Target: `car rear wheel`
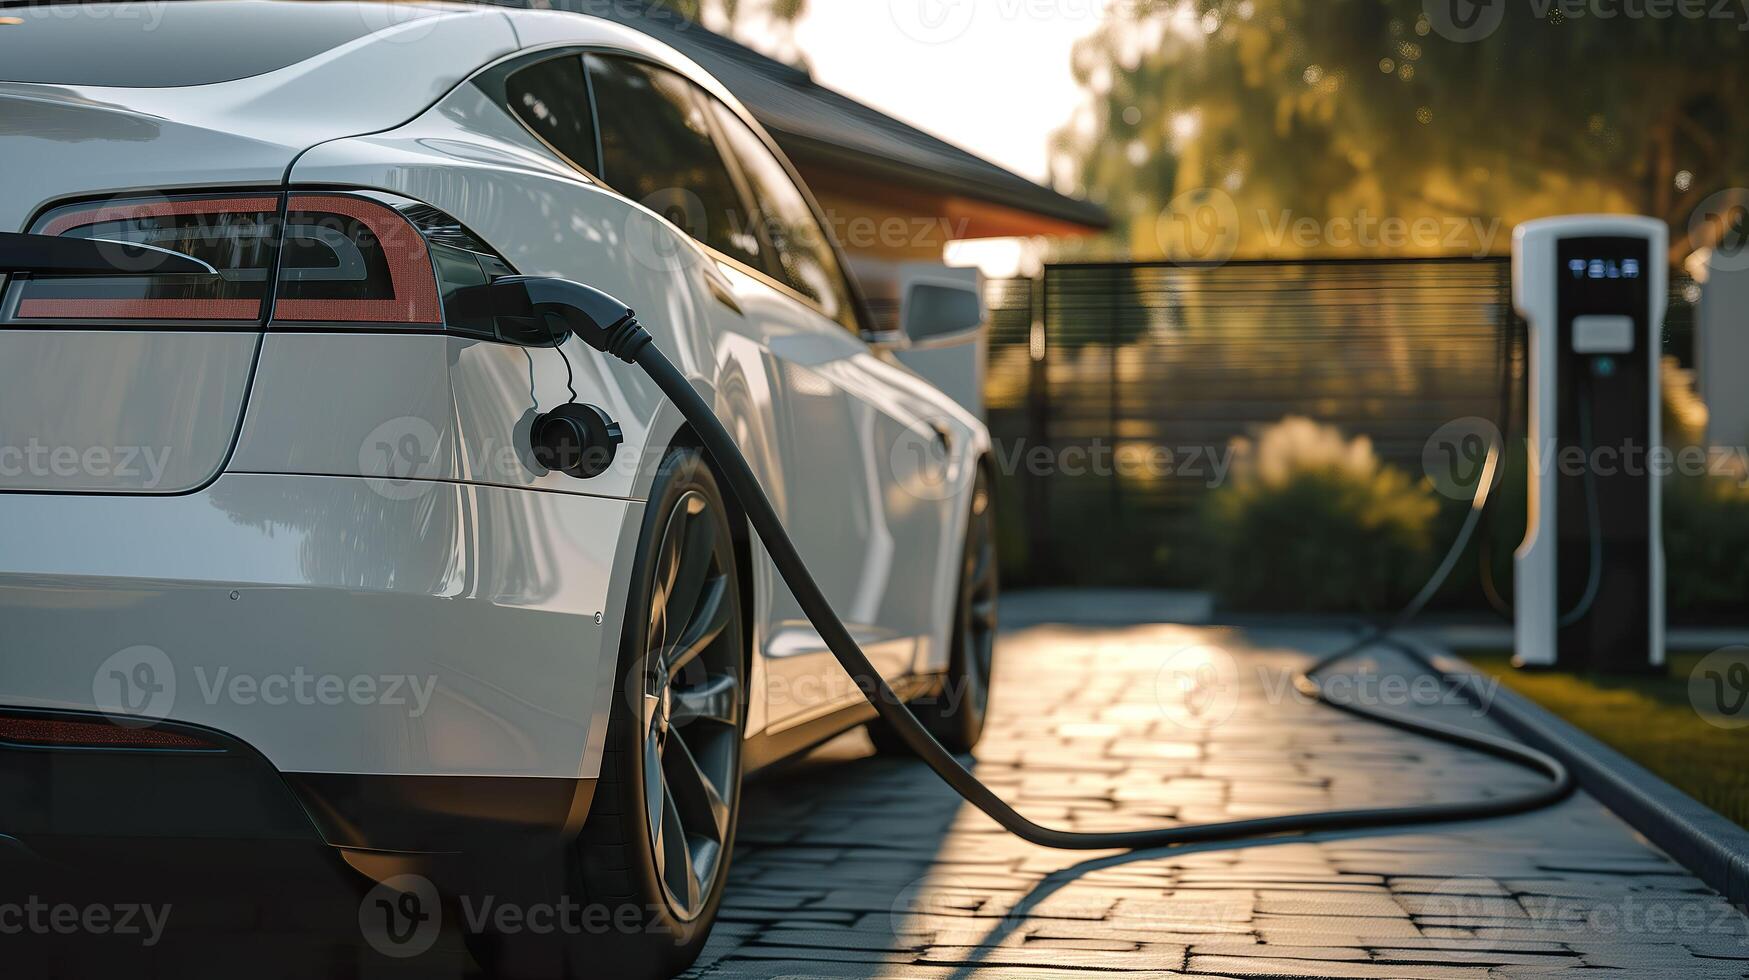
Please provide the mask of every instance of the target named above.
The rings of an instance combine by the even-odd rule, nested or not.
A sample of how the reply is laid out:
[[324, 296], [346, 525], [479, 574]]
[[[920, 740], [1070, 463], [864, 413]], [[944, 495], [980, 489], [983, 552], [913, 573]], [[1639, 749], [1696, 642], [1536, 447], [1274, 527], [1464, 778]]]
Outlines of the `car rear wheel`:
[[671, 451], [661, 465], [645, 514], [625, 623], [618, 690], [612, 707], [601, 771], [588, 817], [567, 862], [576, 923], [563, 937], [500, 935], [479, 943], [487, 969], [499, 976], [671, 978], [693, 963], [704, 943], [722, 898], [738, 816], [745, 698], [746, 638], [729, 512], [701, 452], [685, 447]]
[[[938, 691], [909, 702], [912, 710], [942, 745], [954, 753], [970, 752], [981, 738], [988, 710], [997, 624], [998, 577], [994, 509], [987, 474], [980, 466], [971, 497], [969, 517], [960, 566], [955, 615], [948, 670]], [[892, 728], [878, 718], [867, 725], [873, 743], [882, 754], [904, 754], [910, 751]]]

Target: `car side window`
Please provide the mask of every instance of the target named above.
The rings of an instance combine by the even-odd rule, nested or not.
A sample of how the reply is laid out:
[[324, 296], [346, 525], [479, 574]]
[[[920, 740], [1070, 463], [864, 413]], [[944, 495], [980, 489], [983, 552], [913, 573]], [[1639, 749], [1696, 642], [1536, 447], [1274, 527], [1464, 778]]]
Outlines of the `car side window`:
[[574, 165], [590, 173], [599, 173], [595, 125], [581, 57], [574, 53], [543, 61], [517, 71], [506, 80], [506, 97], [509, 109], [537, 136]]
[[603, 160], [600, 175], [610, 186], [668, 218], [697, 240], [755, 268], [765, 267], [762, 245], [747, 216], [737, 185], [713, 138], [705, 104], [694, 92], [690, 82], [671, 71], [639, 61], [591, 54], [585, 59], [598, 113]]
[[740, 165], [753, 193], [756, 226], [763, 231], [775, 254], [771, 272], [790, 287], [815, 301], [827, 315], [854, 330], [858, 327], [842, 269], [826, 232], [785, 168], [760, 137], [727, 106], [707, 96], [731, 153]]

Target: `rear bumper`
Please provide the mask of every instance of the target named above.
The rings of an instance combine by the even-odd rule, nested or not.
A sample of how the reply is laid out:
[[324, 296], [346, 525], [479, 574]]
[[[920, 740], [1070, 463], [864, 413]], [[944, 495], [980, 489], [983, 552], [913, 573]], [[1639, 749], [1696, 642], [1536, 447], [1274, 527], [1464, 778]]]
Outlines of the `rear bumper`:
[[[231, 844], [273, 844], [295, 852], [299, 845], [327, 844], [365, 856], [354, 864], [368, 863], [373, 852], [393, 852], [403, 856], [483, 853], [518, 844], [538, 845], [564, 839], [579, 828], [593, 792], [594, 780], [544, 778], [368, 776], [277, 772], [255, 749], [221, 732], [161, 721], [152, 730], [200, 740], [204, 747], [192, 749], [98, 748], [0, 742], [0, 834], [11, 840], [12, 858], [63, 861], [125, 845], [133, 862], [178, 865], [227, 854]], [[103, 715], [71, 712], [0, 709], [3, 716], [110, 723]]]
[[[594, 780], [480, 777], [313, 776], [279, 773], [251, 747], [213, 730], [160, 721], [149, 734], [201, 741], [200, 749], [106, 749], [0, 742], [0, 902], [12, 906], [7, 962], [40, 976], [130, 975], [150, 963], [179, 976], [232, 976], [268, 961], [297, 975], [322, 975], [336, 963], [366, 955], [373, 936], [362, 917], [372, 884], [408, 874], [421, 876], [445, 894], [498, 894], [520, 869], [557, 867], [590, 802]], [[21, 725], [51, 719], [88, 737], [93, 728], [116, 732], [116, 720], [96, 714], [0, 709], [0, 732], [15, 740]], [[90, 932], [42, 916], [64, 909], [103, 909]]]
[[[172, 497], [8, 495], [0, 503], [0, 671], [0, 706], [101, 712], [217, 730], [247, 745], [276, 773], [306, 773], [316, 796], [364, 799], [326, 776], [464, 777], [587, 780], [596, 777], [616, 664], [622, 594], [613, 581], [614, 555], [640, 504], [619, 499], [441, 483], [382, 491], [367, 479], [227, 473], [202, 492]], [[420, 797], [416, 780], [398, 795]]]

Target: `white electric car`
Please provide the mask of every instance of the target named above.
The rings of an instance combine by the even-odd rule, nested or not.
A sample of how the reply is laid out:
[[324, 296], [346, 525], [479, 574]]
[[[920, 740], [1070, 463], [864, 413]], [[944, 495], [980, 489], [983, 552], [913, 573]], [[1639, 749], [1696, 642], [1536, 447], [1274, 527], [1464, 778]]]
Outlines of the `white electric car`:
[[[982, 726], [991, 666], [995, 582], [986, 432], [978, 419], [894, 359], [904, 334], [875, 334], [815, 204], [773, 142], [727, 90], [674, 50], [622, 24], [575, 14], [472, 6], [205, 0], [194, 3], [0, 9], [0, 360], [0, 833], [38, 854], [123, 835], [143, 860], [159, 840], [311, 838], [369, 878], [400, 891], [568, 896], [611, 927], [469, 937], [484, 962], [506, 973], [668, 976], [696, 957], [722, 895], [743, 775], [872, 718], [872, 712], [799, 611], [676, 411], [645, 377], [539, 322], [482, 304], [470, 287], [510, 274], [576, 279], [623, 298], [727, 422], [836, 609], [898, 689], [951, 748], [970, 749]], [[975, 303], [920, 302], [906, 325], [914, 337], [976, 329]], [[553, 420], [580, 418], [578, 440], [553, 449]]]

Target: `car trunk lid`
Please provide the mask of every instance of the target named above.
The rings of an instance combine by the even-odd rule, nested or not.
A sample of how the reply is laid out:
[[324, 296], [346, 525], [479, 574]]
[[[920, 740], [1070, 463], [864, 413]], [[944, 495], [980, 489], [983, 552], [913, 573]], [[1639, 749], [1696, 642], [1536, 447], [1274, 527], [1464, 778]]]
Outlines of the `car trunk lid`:
[[[72, 19], [44, 8], [20, 9], [19, 24], [0, 28], [0, 55], [29, 46], [34, 54], [1, 61], [0, 84], [0, 158], [7, 161], [7, 181], [0, 188], [0, 230], [134, 242], [191, 255], [213, 266], [216, 276], [164, 275], [69, 279], [13, 276], [0, 295], [0, 491], [176, 494], [198, 489], [220, 473], [235, 441], [266, 320], [285, 175], [301, 151], [328, 140], [393, 127], [416, 115], [475, 68], [516, 48], [515, 36], [501, 12], [432, 8], [390, 13], [383, 5], [218, 3], [168, 5], [154, 31], [126, 33], [114, 18]], [[88, 49], [115, 41], [115, 57], [135, 57], [147, 72], [176, 59], [176, 46], [211, 44], [224, 16], [258, 18], [270, 8], [270, 15], [291, 18], [363, 17], [367, 29], [352, 32], [286, 22], [282, 30], [333, 34], [333, 43], [292, 64], [264, 63], [265, 71], [206, 84], [142, 81], [135, 88], [106, 61], [99, 86], [78, 84], [80, 71], [99, 71]], [[38, 48], [62, 43], [82, 45], [68, 77]]]

